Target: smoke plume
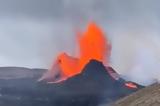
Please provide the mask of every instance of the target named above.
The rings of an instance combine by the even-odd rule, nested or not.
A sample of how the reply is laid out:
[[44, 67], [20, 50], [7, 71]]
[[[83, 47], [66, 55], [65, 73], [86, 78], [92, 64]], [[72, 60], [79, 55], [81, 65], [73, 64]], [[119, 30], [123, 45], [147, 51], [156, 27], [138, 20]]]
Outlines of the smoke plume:
[[136, 81], [137, 82], [146, 85], [153, 83], [156, 80], [160, 80], [160, 42], [160, 30], [159, 32], [160, 24], [159, 6], [160, 0], [92, 0], [26, 0], [0, 0], [0, 59], [0, 66], [16, 66], [31, 67], [48, 68], [51, 64], [59, 52], [65, 51], [72, 55], [76, 55], [77, 53], [73, 51], [77, 50], [76, 46], [75, 35], [76, 31], [79, 29], [83, 30], [89, 21], [94, 21], [101, 26], [104, 31], [109, 38], [112, 44], [112, 48], [111, 65], [123, 76], [128, 80]]

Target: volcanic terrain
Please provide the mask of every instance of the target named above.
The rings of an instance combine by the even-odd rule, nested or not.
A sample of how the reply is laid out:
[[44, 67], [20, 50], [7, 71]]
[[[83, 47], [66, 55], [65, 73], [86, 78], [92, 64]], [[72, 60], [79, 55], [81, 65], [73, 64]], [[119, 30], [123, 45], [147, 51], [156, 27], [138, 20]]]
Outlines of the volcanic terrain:
[[[49, 84], [45, 82], [38, 82], [37, 79], [47, 70], [39, 69], [32, 69], [13, 67], [6, 67], [0, 68], [0, 72], [3, 72], [5, 69], [5, 75], [2, 74], [0, 80], [0, 106], [54, 106], [97, 106], [102, 103], [111, 103], [140, 89], [144, 87], [135, 83], [133, 84], [136, 84], [137, 88], [130, 88], [126, 86], [125, 85], [126, 81], [120, 78], [119, 80], [115, 80], [109, 73], [105, 67], [102, 63], [95, 60], [91, 60], [84, 68], [81, 73], [70, 78], [64, 81], [59, 83]], [[21, 75], [22, 73], [23, 77]], [[20, 76], [22, 77], [17, 77]]]

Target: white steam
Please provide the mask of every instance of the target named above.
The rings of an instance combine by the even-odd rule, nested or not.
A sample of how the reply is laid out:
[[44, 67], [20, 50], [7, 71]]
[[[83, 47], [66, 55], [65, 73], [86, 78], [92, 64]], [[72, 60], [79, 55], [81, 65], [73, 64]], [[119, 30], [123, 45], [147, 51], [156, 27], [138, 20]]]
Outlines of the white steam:
[[160, 29], [159, 0], [33, 0], [13, 0], [7, 0], [5, 1], [0, 1], [0, 45], [0, 66], [14, 66], [35, 67], [46, 68], [50, 66], [53, 60], [59, 52], [66, 51], [70, 54], [75, 55], [74, 49], [77, 49], [75, 45], [75, 31], [79, 28], [83, 29], [89, 20], [93, 20], [97, 22], [103, 29], [106, 33], [111, 41], [112, 45], [112, 50], [111, 63], [114, 68], [127, 79], [146, 85], [153, 83], [153, 81], [160, 79], [160, 42]]

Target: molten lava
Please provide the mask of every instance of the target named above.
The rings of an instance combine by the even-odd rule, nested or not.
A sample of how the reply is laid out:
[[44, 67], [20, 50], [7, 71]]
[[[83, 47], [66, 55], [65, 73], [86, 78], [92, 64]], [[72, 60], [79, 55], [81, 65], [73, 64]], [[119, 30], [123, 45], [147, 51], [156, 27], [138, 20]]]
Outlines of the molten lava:
[[67, 55], [66, 53], [63, 53], [59, 55], [57, 59], [58, 62], [62, 72], [61, 71], [61, 75], [63, 75], [63, 77], [69, 77], [74, 75], [78, 73], [79, 73], [78, 67], [79, 61], [79, 59], [77, 58], [72, 57]]
[[104, 34], [101, 30], [95, 23], [90, 23], [88, 27], [86, 32], [79, 37], [80, 54], [79, 66], [79, 70], [81, 70], [89, 61], [89, 60], [93, 59], [106, 63], [110, 54], [110, 48], [107, 38], [106, 40]]
[[126, 84], [125, 82], [125, 86], [127, 86], [129, 88], [133, 88], [137, 89], [138, 88], [137, 85], [131, 82], [127, 82]]
[[[86, 32], [85, 32], [78, 36], [78, 40], [80, 52], [79, 57], [72, 57], [66, 54], [67, 53], [62, 53], [58, 55], [56, 62], [60, 68], [59, 70], [62, 78], [61, 79], [63, 80], [73, 76], [77, 74], [81, 73], [81, 71], [88, 62], [92, 59], [94, 59], [103, 62], [104, 64], [108, 64], [108, 62], [110, 54], [111, 49], [110, 45], [108, 41], [108, 39], [106, 39], [104, 34], [100, 28], [93, 22], [88, 25]], [[51, 74], [51, 71], [54, 75], [55, 64], [54, 67], [52, 67], [49, 74]], [[41, 79], [46, 79], [45, 77], [49, 76], [48, 75], [44, 75]]]

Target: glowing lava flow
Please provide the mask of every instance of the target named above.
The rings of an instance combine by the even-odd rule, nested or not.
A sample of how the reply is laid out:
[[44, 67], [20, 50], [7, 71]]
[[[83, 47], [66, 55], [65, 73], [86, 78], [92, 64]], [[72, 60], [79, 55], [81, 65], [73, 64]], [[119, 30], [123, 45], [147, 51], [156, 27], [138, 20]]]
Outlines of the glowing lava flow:
[[80, 53], [79, 66], [79, 70], [83, 70], [81, 69], [90, 61], [88, 60], [94, 59], [100, 61], [104, 63], [107, 63], [109, 59], [108, 59], [110, 55], [110, 46], [107, 39], [106, 40], [105, 36], [99, 27], [94, 23], [90, 23], [87, 30], [83, 35], [79, 37]]
[[79, 57], [75, 58], [70, 56], [65, 53], [63, 53], [59, 54], [56, 61], [53, 66], [50, 71], [45, 74], [40, 80], [46, 79], [52, 76], [52, 77], [56, 77], [55, 72], [57, 72], [57, 68], [54, 67], [58, 67], [55, 65], [58, 65], [61, 78], [60, 77], [60, 81], [63, 80], [68, 79], [66, 78], [71, 77], [77, 74], [81, 73], [81, 72], [84, 67], [89, 61], [89, 60], [94, 59], [103, 62], [104, 64], [108, 64], [108, 62], [110, 54], [111, 48], [109, 44], [108, 39], [106, 39], [104, 34], [101, 30], [96, 24], [92, 22], [92, 23], [89, 24], [85, 33], [82, 33], [82, 34], [78, 36], [78, 41], [80, 49], [80, 53]]

